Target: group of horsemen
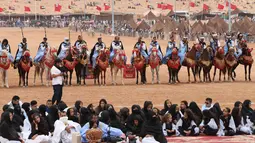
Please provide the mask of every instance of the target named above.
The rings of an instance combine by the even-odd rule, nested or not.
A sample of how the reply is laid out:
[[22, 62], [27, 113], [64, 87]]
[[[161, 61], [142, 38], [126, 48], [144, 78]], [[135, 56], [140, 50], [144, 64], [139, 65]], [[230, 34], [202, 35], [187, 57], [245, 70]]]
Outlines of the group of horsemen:
[[[180, 65], [184, 60], [186, 53], [190, 50], [189, 48], [188, 41], [187, 37], [182, 37], [178, 48], [174, 36], [175, 35], [171, 35], [168, 43], [165, 56], [164, 57], [159, 43], [154, 36], [149, 46], [149, 50], [147, 50], [146, 42], [142, 41], [142, 37], [139, 37], [137, 42], [134, 47], [134, 49], [138, 49], [145, 60], [147, 65], [153, 48], [155, 48], [158, 50], [157, 54], [162, 64], [166, 64], [171, 55], [174, 48], [178, 49], [178, 55], [180, 58]], [[18, 48], [14, 59], [11, 53], [11, 49], [7, 39], [4, 39], [0, 45], [0, 51], [4, 50], [8, 51], [8, 56], [10, 60], [14, 65], [14, 69], [24, 53], [24, 51], [29, 50], [26, 38], [23, 38], [21, 43], [18, 44]], [[235, 47], [235, 52], [234, 54], [237, 59], [242, 55], [242, 48], [240, 44], [243, 40], [243, 36], [240, 32], [234, 42], [233, 38], [230, 34], [226, 34], [226, 38], [224, 48], [224, 55], [227, 54], [230, 47]], [[94, 70], [96, 66], [96, 61], [98, 57], [101, 50], [105, 50], [107, 45], [102, 41], [102, 37], [99, 37], [97, 42], [91, 51], [90, 56], [90, 61]], [[49, 45], [46, 36], [40, 44], [36, 55], [33, 61], [30, 55], [30, 62], [31, 66], [38, 64], [42, 60], [48, 49]], [[66, 54], [68, 50], [72, 47], [69, 38], [65, 38], [63, 42], [60, 45], [57, 53], [57, 57], [62, 60], [66, 58], [67, 54]], [[120, 36], [116, 36], [111, 44], [110, 49], [110, 53], [109, 62], [111, 63], [115, 54], [116, 50], [124, 50], [123, 44], [120, 40]], [[217, 33], [213, 33], [211, 36], [210, 45], [214, 54], [219, 46], [220, 48], [220, 44]], [[74, 45], [75, 49], [76, 48], [80, 53], [84, 47], [87, 48], [87, 44], [80, 34], [77, 40]], [[199, 37], [196, 44], [200, 44], [202, 48], [207, 48], [206, 42], [204, 37]], [[132, 55], [131, 60], [132, 65], [134, 61], [134, 55]], [[201, 53], [197, 52], [196, 58], [198, 58]], [[126, 63], [127, 59], [125, 56], [124, 62]]]

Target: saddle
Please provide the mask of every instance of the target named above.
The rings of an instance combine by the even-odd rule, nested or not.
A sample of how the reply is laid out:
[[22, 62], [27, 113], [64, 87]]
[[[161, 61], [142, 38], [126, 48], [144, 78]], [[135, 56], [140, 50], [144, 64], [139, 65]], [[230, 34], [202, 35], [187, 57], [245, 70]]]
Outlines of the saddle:
[[221, 70], [225, 69], [226, 65], [225, 60], [223, 59], [219, 59], [215, 57], [213, 61], [214, 66], [219, 69]]
[[237, 61], [235, 57], [233, 56], [235, 55], [227, 55], [226, 60], [225, 58], [226, 64], [228, 67], [232, 67], [237, 64]]
[[31, 65], [30, 67], [30, 62], [25, 62], [22, 60], [20, 60], [20, 62], [21, 66], [24, 71], [29, 72]]
[[78, 63], [76, 60], [72, 62], [67, 60], [63, 60], [64, 64], [65, 67], [69, 70], [73, 70]]
[[177, 59], [169, 59], [167, 63], [168, 67], [174, 69], [179, 69], [180, 65], [180, 58], [175, 58]]
[[0, 68], [4, 69], [5, 70], [9, 69], [11, 61], [10, 63], [10, 60], [8, 59], [8, 55], [5, 53], [3, 51], [1, 56], [0, 54]]
[[185, 57], [184, 61], [186, 61], [186, 65], [192, 68], [196, 66], [196, 61], [190, 58]]

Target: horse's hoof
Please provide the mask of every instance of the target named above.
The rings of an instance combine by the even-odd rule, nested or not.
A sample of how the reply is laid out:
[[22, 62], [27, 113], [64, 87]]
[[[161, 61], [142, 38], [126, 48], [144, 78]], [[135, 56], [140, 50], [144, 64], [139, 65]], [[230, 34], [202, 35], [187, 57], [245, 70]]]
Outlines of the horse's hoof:
[[157, 84], [160, 84], [160, 81], [158, 81]]
[[9, 88], [9, 85], [4, 86], [7, 88]]

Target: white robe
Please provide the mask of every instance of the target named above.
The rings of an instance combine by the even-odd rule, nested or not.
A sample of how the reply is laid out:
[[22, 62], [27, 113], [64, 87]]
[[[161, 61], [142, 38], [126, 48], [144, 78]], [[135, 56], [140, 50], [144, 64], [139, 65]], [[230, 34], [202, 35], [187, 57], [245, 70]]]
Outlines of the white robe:
[[23, 139], [28, 139], [29, 135], [31, 134], [32, 130], [31, 124], [28, 118], [27, 118], [23, 121], [24, 125], [22, 129], [22, 135]]
[[[181, 128], [183, 123], [182, 119], [182, 117], [177, 123], [175, 127], [176, 127], [176, 135], [179, 136], [181, 135], [179, 131], [178, 130], [180, 126]], [[190, 129], [193, 127], [191, 126], [196, 126], [196, 124], [192, 119], [191, 124], [189, 128]], [[199, 128], [197, 127], [194, 129], [195, 133], [195, 134], [199, 133]]]
[[[223, 121], [220, 119], [220, 127], [218, 132], [217, 133], [218, 136], [225, 136], [225, 134], [224, 129], [225, 129]], [[235, 131], [233, 132], [236, 132], [236, 128], [234, 120], [232, 116], [231, 117], [229, 123], [229, 127]]]
[[[162, 128], [164, 136], [167, 136], [166, 125], [166, 123], [163, 123]], [[172, 123], [172, 130], [176, 130], [176, 128], [174, 123]]]
[[[214, 129], [218, 129], [218, 127], [214, 119], [212, 118], [211, 118], [207, 125], [211, 128]], [[202, 126], [206, 126], [204, 124], [204, 120], [203, 120], [200, 125], [200, 126], [204, 127]]]

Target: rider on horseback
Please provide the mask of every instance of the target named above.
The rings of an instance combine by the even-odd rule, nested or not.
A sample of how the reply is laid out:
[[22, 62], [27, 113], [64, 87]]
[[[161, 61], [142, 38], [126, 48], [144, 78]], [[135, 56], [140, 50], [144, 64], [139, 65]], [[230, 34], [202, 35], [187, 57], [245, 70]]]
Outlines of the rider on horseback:
[[45, 36], [43, 39], [43, 42], [40, 43], [37, 53], [34, 59], [34, 64], [38, 64], [40, 62], [47, 51], [48, 47], [49, 46], [47, 42], [47, 38]]
[[[206, 48], [205, 38], [202, 36], [198, 38], [197, 41], [198, 44], [201, 45], [201, 48], [204, 49]], [[196, 60], [200, 60], [199, 59], [201, 55], [201, 51], [197, 51], [196, 54]]]
[[2, 41], [2, 45], [0, 42], [0, 54], [1, 56], [1, 51], [4, 50], [6, 50], [8, 53], [8, 57], [11, 61], [13, 64], [14, 60], [14, 59], [12, 55], [11, 54], [11, 49], [9, 43], [8, 45], [8, 41], [9, 40], [5, 39]]
[[148, 54], [150, 57], [153, 48], [156, 47], [156, 49], [160, 52], [157, 52], [158, 55], [161, 61], [162, 61], [163, 57], [163, 52], [162, 54], [161, 48], [159, 44], [156, 39], [156, 37], [153, 37], [151, 44], [150, 42], [149, 54]]
[[215, 54], [217, 50], [218, 47], [220, 47], [220, 40], [219, 42], [217, 33], [214, 33], [210, 36], [212, 36], [212, 38], [210, 42], [210, 45], [213, 50], [214, 55]]
[[227, 54], [230, 47], [234, 47], [234, 40], [233, 42], [232, 37], [230, 33], [227, 33], [226, 36], [226, 40], [224, 48], [224, 55], [226, 55]]
[[104, 43], [102, 41], [102, 37], [100, 37], [99, 36], [98, 41], [94, 46], [91, 52], [90, 58], [91, 57], [90, 61], [92, 65], [93, 69], [95, 69], [96, 65], [96, 60], [99, 54], [100, 49], [101, 50], [104, 50], [106, 47]]
[[[27, 39], [25, 38], [23, 38], [22, 41], [18, 46], [18, 47], [15, 58], [14, 63], [14, 68], [16, 68], [16, 62], [17, 64], [20, 60], [22, 56], [25, 51], [29, 50], [27, 44]], [[30, 66], [32, 66], [32, 58], [30, 55]]]
[[175, 47], [176, 49], [176, 43], [174, 37], [174, 35], [171, 35], [170, 40], [168, 43], [167, 49], [166, 50], [166, 54], [162, 61], [163, 64], [167, 64], [167, 62], [169, 59], [172, 53], [172, 51]]
[[78, 47], [79, 52], [82, 53], [82, 46], [85, 45], [87, 46], [87, 43], [84, 39], [83, 41], [83, 37], [80, 35], [79, 34], [78, 39], [75, 43], [74, 45], [77, 49]]
[[244, 34], [240, 33], [237, 35], [237, 39], [235, 40], [235, 44], [236, 48], [235, 57], [238, 59], [242, 54], [242, 44], [241, 46], [242, 42], [244, 42], [245, 41], [243, 37], [243, 35]]
[[[138, 49], [143, 57], [145, 58], [146, 62], [145, 64], [149, 63], [148, 62], [148, 53], [147, 49], [146, 44], [143, 40], [142, 42], [142, 37], [139, 37], [138, 40], [139, 41], [135, 44], [134, 49]], [[134, 56], [132, 53], [131, 62], [132, 64], [134, 61]]]
[[[124, 48], [122, 42], [120, 41], [120, 37], [118, 36], [116, 36], [115, 39], [111, 44], [110, 50], [111, 54], [110, 52], [110, 57], [109, 62], [112, 63], [113, 58], [117, 50], [124, 50]], [[125, 64], [126, 62], [126, 57], [125, 59]]]
[[187, 51], [188, 51], [188, 41], [186, 36], [184, 37], [183, 37], [182, 41], [180, 41], [179, 47], [178, 51], [179, 51], [178, 55], [180, 58], [180, 64], [182, 65], [183, 62]]
[[67, 54], [65, 53], [69, 50], [70, 46], [70, 43], [69, 38], [66, 37], [64, 40], [65, 41], [61, 43], [58, 50], [57, 54], [59, 59], [64, 60], [62, 59], [66, 58]]

